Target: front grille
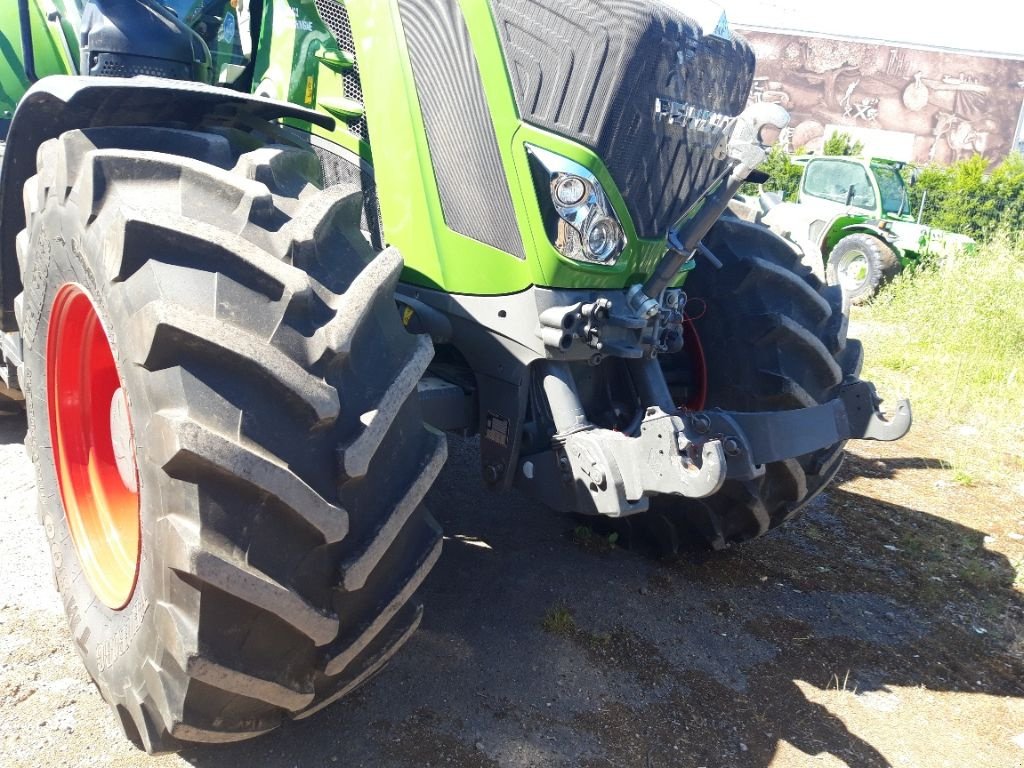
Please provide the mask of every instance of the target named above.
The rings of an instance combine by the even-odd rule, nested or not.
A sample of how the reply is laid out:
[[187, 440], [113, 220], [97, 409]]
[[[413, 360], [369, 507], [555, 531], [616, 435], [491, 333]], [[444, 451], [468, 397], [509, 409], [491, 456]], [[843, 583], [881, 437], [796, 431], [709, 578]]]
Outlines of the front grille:
[[446, 225], [453, 231], [523, 259], [525, 251], [480, 70], [459, 0], [397, 0], [435, 178]]
[[92, 54], [90, 58], [90, 69], [89, 74], [94, 76], [126, 78], [137, 76], [147, 76], [168, 78], [182, 80], [191, 80], [191, 75], [188, 65], [180, 62], [114, 53], [104, 53], [98, 52]]
[[490, 0], [522, 119], [588, 146], [603, 160], [624, 198], [639, 236], [659, 239], [729, 165], [711, 157], [705, 148], [688, 142], [684, 132], [655, 119], [655, 101], [661, 98], [732, 117], [743, 110], [753, 79], [754, 57], [747, 43], [739, 38], [729, 40], [703, 35], [699, 25], [663, 1], [631, 0]]
[[[355, 45], [347, 9], [339, 0], [315, 0], [315, 5], [322, 20], [335, 39], [341, 51], [351, 55], [355, 63], [352, 69], [343, 74], [344, 97], [362, 103], [363, 99], [358, 62], [355, 56]], [[365, 141], [369, 141], [365, 116], [356, 122], [347, 125], [348, 130]]]

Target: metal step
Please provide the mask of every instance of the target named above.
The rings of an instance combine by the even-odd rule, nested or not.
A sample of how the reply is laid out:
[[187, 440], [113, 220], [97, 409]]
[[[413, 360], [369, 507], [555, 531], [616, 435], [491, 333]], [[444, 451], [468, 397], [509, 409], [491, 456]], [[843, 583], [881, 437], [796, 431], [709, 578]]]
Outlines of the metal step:
[[360, 121], [364, 114], [364, 105], [359, 101], [352, 99], [341, 97], [328, 97], [319, 99], [318, 104], [332, 115], [347, 123], [352, 123]]

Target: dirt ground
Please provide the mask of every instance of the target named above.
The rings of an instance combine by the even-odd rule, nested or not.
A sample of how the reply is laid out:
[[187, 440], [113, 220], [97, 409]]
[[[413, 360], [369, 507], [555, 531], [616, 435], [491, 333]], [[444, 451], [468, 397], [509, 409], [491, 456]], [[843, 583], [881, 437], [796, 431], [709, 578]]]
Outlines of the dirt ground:
[[422, 628], [387, 670], [361, 691], [317, 717], [251, 743], [152, 759], [132, 749], [87, 678], [69, 640], [35, 515], [32, 474], [23, 450], [24, 420], [0, 420], [0, 735], [3, 766], [195, 766], [199, 768], [246, 766], [640, 766], [893, 766], [1005, 768], [1024, 767], [1024, 494], [1016, 477], [998, 485], [959, 486], [941, 461], [961, 438], [923, 423], [898, 444], [855, 444], [839, 481], [802, 519], [766, 539], [724, 554], [661, 563], [627, 551], [515, 495], [495, 497], [481, 489], [471, 443], [452, 443], [452, 459], [428, 500], [447, 530], [446, 552], [421, 592], [428, 609]]

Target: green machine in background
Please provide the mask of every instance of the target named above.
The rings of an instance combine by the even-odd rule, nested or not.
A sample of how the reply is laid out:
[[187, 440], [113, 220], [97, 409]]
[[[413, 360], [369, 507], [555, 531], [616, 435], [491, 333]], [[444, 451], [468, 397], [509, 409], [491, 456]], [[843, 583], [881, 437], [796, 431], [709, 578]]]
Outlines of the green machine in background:
[[972, 238], [923, 225], [911, 209], [908, 190], [901, 174], [904, 163], [877, 158], [839, 157], [798, 157], [794, 161], [804, 167], [797, 203], [769, 201], [763, 196], [755, 203], [740, 200], [735, 209], [747, 218], [758, 221], [801, 248], [814, 269], [831, 284], [840, 285], [852, 303], [867, 302], [888, 279], [927, 256], [944, 258], [973, 246]]
[[27, 412], [43, 524], [77, 649], [130, 739], [150, 752], [245, 739], [316, 712], [375, 676], [415, 629], [423, 614], [413, 594], [440, 555], [441, 532], [421, 502], [447, 458], [445, 432], [478, 437], [482, 482], [493, 491], [517, 491], [556, 510], [603, 519], [629, 539], [670, 555], [691, 539], [719, 549], [763, 535], [798, 514], [836, 476], [847, 439], [899, 439], [911, 426], [908, 402], [885, 416], [871, 383], [860, 380], [861, 346], [847, 337], [840, 289], [824, 285], [783, 239], [727, 213], [729, 200], [765, 157], [760, 132], [789, 120], [777, 105], [746, 106], [755, 66], [751, 50], [718, 13], [701, 26], [679, 1], [607, 0], [542, 0], [88, 0], [68, 8], [47, 0], [24, 0], [0, 13], [7, 139], [0, 191], [0, 408]]

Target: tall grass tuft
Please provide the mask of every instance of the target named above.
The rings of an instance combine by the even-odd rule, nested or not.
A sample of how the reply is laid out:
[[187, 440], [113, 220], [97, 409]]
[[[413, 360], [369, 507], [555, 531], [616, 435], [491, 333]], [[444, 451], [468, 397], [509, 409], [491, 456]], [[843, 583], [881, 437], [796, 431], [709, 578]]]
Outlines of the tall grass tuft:
[[884, 391], [910, 393], [915, 413], [941, 425], [959, 426], [965, 437], [963, 454], [954, 460], [966, 472], [974, 473], [998, 457], [1020, 471], [1024, 466], [1024, 232], [1003, 233], [972, 252], [941, 263], [927, 264], [894, 280], [867, 309], [854, 314], [854, 321], [865, 324], [866, 374]]

